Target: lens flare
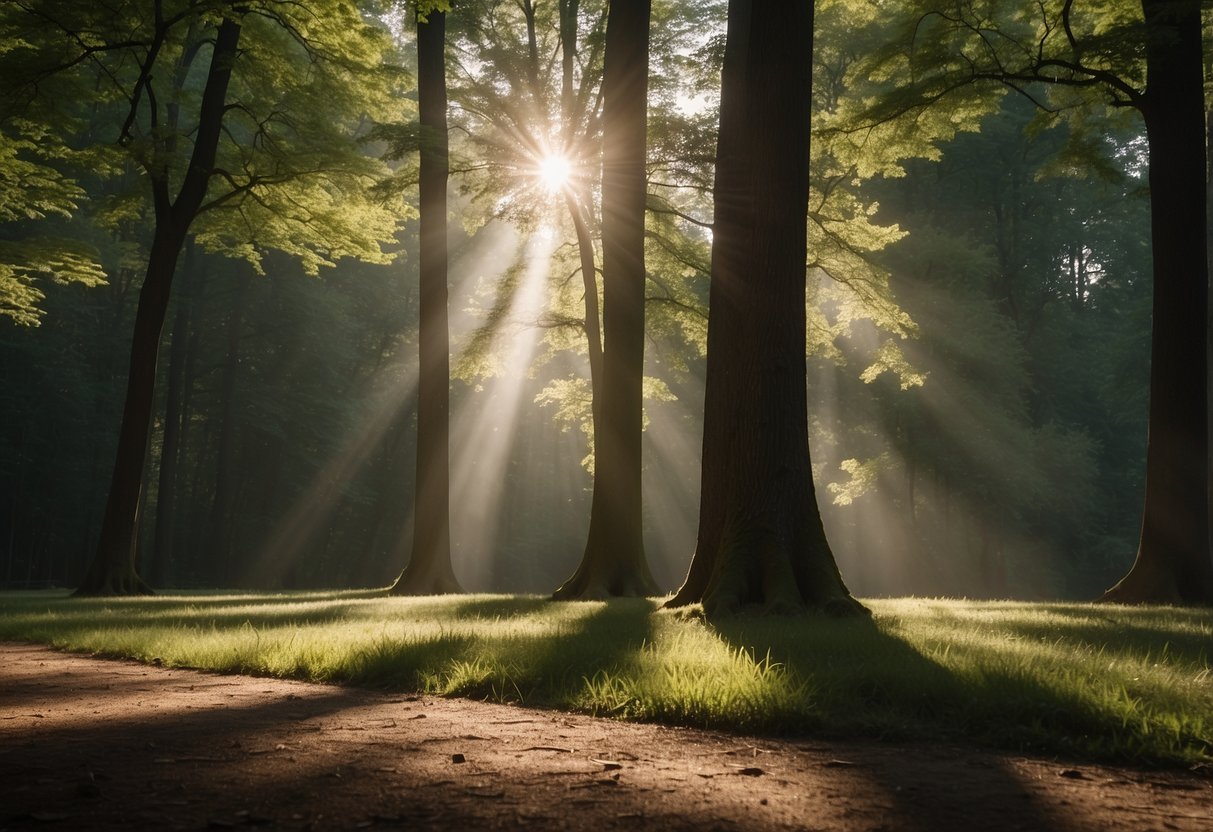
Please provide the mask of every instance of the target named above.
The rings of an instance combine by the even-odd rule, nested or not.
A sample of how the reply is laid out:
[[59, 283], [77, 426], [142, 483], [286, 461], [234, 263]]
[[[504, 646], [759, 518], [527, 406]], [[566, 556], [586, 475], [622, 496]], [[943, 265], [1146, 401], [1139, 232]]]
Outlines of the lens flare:
[[542, 158], [538, 165], [538, 177], [541, 185], [550, 193], [559, 193], [569, 182], [572, 175], [572, 165], [566, 156], [555, 154]]

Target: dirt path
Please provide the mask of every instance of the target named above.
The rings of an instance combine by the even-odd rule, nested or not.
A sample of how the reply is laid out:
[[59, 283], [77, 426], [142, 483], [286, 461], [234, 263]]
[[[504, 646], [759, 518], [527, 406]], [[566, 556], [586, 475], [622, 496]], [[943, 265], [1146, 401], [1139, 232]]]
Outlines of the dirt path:
[[194, 829], [254, 826], [277, 829], [405, 828], [409, 829], [764, 830], [1213, 830], [1213, 773], [1155, 772], [1059, 762], [945, 747], [754, 739], [466, 701], [396, 695], [272, 679], [214, 675], [62, 654], [31, 645], [0, 644], [0, 829]]

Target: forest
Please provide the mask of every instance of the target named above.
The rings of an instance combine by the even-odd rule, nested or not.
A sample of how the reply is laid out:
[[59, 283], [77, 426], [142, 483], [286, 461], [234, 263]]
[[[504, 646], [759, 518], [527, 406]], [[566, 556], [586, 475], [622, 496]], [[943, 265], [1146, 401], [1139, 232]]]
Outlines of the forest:
[[0, 8], [0, 589], [80, 588], [89, 594], [198, 589], [384, 588], [407, 593], [543, 593], [565, 598], [675, 594], [671, 603], [808, 605], [843, 611], [883, 596], [1094, 600], [1213, 603], [1208, 511], [1206, 83], [1213, 74], [1200, 2], [830, 0], [802, 3], [563, 0], [323, 0], [302, 4], [271, 0], [20, 0]]

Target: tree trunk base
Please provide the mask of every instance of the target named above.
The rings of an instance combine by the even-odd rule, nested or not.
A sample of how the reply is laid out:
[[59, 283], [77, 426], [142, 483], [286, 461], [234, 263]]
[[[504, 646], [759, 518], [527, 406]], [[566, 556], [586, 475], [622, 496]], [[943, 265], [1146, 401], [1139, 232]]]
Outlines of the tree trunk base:
[[623, 597], [636, 598], [654, 597], [664, 594], [650, 576], [631, 575], [610, 579], [590, 575], [586, 573], [578, 572], [552, 594], [552, 600], [559, 601], [590, 600], [606, 600]]
[[[719, 600], [709, 599], [703, 603], [704, 617], [710, 620], [733, 616], [750, 615], [776, 616], [785, 615], [824, 615], [831, 618], [871, 617], [871, 610], [853, 597], [845, 596], [818, 603], [812, 602], [791, 603], [781, 600], [767, 602], [723, 603]], [[662, 609], [683, 609], [700, 602], [683, 597], [675, 596], [663, 604]]]
[[1167, 605], [1182, 605], [1184, 601], [1174, 581], [1155, 569], [1144, 568], [1139, 560], [1116, 585], [1106, 591], [1097, 599], [1097, 603], [1114, 603], [1130, 605], [1144, 605], [1148, 604]]
[[122, 575], [107, 575], [97, 579], [89, 577], [73, 592], [72, 597], [105, 597], [110, 596], [143, 597], [156, 595], [155, 591], [133, 571], [128, 574]]
[[412, 570], [410, 565], [401, 574], [388, 590], [388, 595], [399, 596], [426, 596], [452, 594], [464, 594], [464, 590], [451, 572], [439, 570], [434, 571]]
[[[710, 620], [737, 615], [767, 615], [774, 616], [820, 614], [833, 618], [871, 617], [871, 610], [849, 595], [817, 601], [791, 601], [785, 598], [778, 598], [756, 601], [749, 600], [742, 602], [731, 596], [722, 597], [718, 594], [707, 596], [702, 602], [705, 616]], [[665, 605], [672, 608], [689, 603], [675, 604], [673, 599]]]
[[664, 605], [669, 609], [700, 602], [708, 619], [738, 614], [794, 615], [815, 612], [839, 618], [870, 615], [870, 611], [850, 594], [838, 573], [828, 549], [803, 551], [798, 554], [777, 543], [778, 538], [766, 530], [745, 527], [731, 531], [725, 544], [716, 551], [710, 570], [692, 571], [678, 593]]
[[[623, 597], [646, 598], [664, 594], [652, 576], [643, 552], [643, 543], [638, 540], [618, 540], [607, 534], [595, 533], [595, 521], [591, 519], [590, 539], [577, 570], [552, 594], [552, 600], [561, 601], [584, 600], [604, 600]], [[595, 539], [603, 537], [608, 540]]]

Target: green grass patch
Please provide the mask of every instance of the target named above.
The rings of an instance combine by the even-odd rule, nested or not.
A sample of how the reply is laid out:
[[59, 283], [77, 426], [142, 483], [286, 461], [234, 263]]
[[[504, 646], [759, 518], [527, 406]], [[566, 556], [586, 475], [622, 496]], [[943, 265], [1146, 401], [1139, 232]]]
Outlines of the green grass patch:
[[274, 594], [189, 594], [127, 599], [71, 599], [58, 592], [0, 593], [0, 639], [40, 642], [62, 649], [224, 672], [238, 672], [525, 703], [621, 717], [746, 732], [975, 742], [993, 747], [1091, 759], [1166, 765], [1213, 763], [1213, 612], [1205, 610], [909, 599], [871, 601], [872, 620], [741, 616], [711, 625], [692, 612], [660, 610], [655, 600], [559, 603], [533, 596], [450, 596], [434, 598], [391, 598], [377, 592], [325, 592]]

